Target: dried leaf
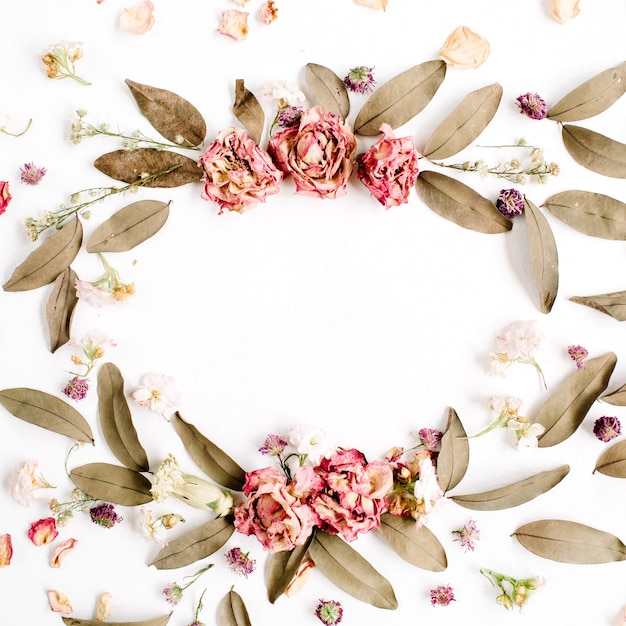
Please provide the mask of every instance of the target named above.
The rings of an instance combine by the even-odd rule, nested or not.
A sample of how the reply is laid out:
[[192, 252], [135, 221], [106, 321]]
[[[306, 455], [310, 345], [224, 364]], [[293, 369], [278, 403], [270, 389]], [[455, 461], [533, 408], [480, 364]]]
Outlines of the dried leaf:
[[133, 506], [145, 504], [153, 500], [150, 491], [151, 483], [145, 476], [128, 468], [107, 463], [91, 463], [73, 469], [70, 473], [70, 478], [77, 487], [93, 498], [116, 504], [127, 506]]
[[433, 533], [425, 525], [418, 528], [414, 518], [400, 517], [385, 512], [381, 517], [381, 524], [379, 530], [385, 539], [400, 557], [411, 564], [426, 570], [438, 572], [446, 570], [447, 565], [447, 559], [445, 551], [442, 545]]
[[552, 519], [536, 521], [522, 526], [513, 533], [524, 548], [539, 556], [559, 562], [581, 564], [593, 564], [606, 563], [626, 560], [626, 546], [616, 537], [610, 534], [576, 522]]
[[151, 148], [141, 148], [132, 151], [119, 150], [104, 154], [94, 161], [94, 166], [100, 171], [112, 178], [129, 184], [136, 183], [150, 175], [155, 178], [142, 183], [142, 187], [162, 187], [167, 188], [176, 187], [199, 181], [202, 177], [202, 171], [197, 162], [183, 155], [170, 151]]
[[362, 601], [382, 609], [396, 609], [398, 605], [393, 589], [388, 580], [382, 576], [357, 552], [346, 542], [338, 536], [318, 531], [309, 547], [309, 554], [316, 566], [328, 579], [345, 592]]
[[234, 532], [233, 517], [220, 517], [205, 523], [194, 530], [169, 542], [167, 546], [163, 547], [150, 564], [160, 570], [180, 568], [209, 556], [221, 548]]
[[395, 129], [407, 122], [424, 109], [434, 96], [444, 79], [446, 72], [446, 63], [442, 60], [433, 60], [415, 66], [391, 79], [372, 94], [357, 115], [354, 125], [354, 133], [366, 136], [374, 136], [378, 134], [381, 124], [386, 123]]
[[618, 406], [626, 406], [626, 383], [619, 388], [619, 389], [612, 393], [602, 397], [601, 400], [610, 404]]
[[184, 420], [178, 411], [173, 418], [174, 428], [194, 461], [209, 477], [222, 486], [235, 491], [242, 491], [246, 479], [245, 472], [235, 461], [212, 442], [204, 436], [192, 425]]
[[3, 286], [4, 290], [10, 292], [30, 290], [49, 284], [68, 268], [75, 258], [81, 246], [83, 233], [82, 225], [79, 218], [75, 217], [69, 221], [58, 231], [43, 241], [14, 271], [10, 279]]
[[324, 66], [313, 63], [307, 63], [305, 71], [305, 75], [307, 84], [313, 96], [320, 106], [324, 109], [339, 116], [345, 121], [350, 111], [350, 103], [348, 93], [344, 83], [333, 71]]
[[218, 626], [251, 626], [251, 622], [245, 605], [242, 599], [232, 588], [224, 597], [220, 604], [218, 614]]
[[573, 125], [562, 125], [562, 136], [564, 144], [568, 152], [579, 164], [592, 171], [612, 178], [626, 178], [626, 145], [618, 142], [594, 131]]
[[107, 626], [166, 626], [171, 618], [172, 612], [167, 615], [148, 620], [129, 622], [107, 621], [103, 622], [99, 620], [89, 619], [84, 620], [71, 617], [62, 617], [63, 623], [67, 626], [103, 626], [104, 622]]
[[577, 87], [554, 105], [548, 112], [547, 117], [553, 121], [564, 122], [570, 122], [582, 120], [596, 115], [607, 109], [623, 95], [626, 90], [626, 61], [618, 66], [604, 71]]
[[113, 363], [105, 363], [100, 369], [98, 375], [98, 413], [103, 435], [109, 447], [118, 460], [130, 469], [139, 472], [145, 472], [149, 470], [149, 465], [146, 453], [139, 441], [136, 430], [133, 424], [131, 413], [124, 395], [124, 381], [119, 369]]
[[53, 353], [60, 347], [69, 341], [73, 315], [78, 299], [75, 288], [77, 277], [76, 273], [69, 267], [58, 275], [54, 282], [53, 288], [46, 305], [46, 316], [50, 340], [50, 349]]
[[584, 297], [575, 296], [569, 299], [573, 302], [588, 306], [612, 317], [618, 321], [626, 321], [626, 291], [623, 291]]
[[251, 136], [257, 144], [260, 143], [264, 127], [265, 115], [262, 107], [256, 97], [246, 88], [242, 79], [236, 79], [235, 100], [232, 109], [233, 114], [246, 128]]
[[504, 217], [496, 208], [494, 204], [466, 185], [457, 180], [433, 171], [421, 171], [417, 179], [416, 186], [418, 194], [423, 202], [439, 215], [465, 228], [487, 234], [495, 234], [509, 231], [512, 225], [510, 220]]
[[557, 217], [575, 229], [585, 234], [611, 240], [626, 240], [626, 204], [608, 196], [598, 193], [576, 190], [572, 190], [555, 194], [547, 199], [543, 205]]
[[182, 147], [191, 147], [201, 145], [206, 135], [206, 124], [200, 112], [190, 103], [180, 96], [170, 91], [134, 82], [125, 78], [125, 82], [129, 88], [141, 112], [161, 135], [170, 141]]
[[549, 447], [562, 442], [574, 433], [581, 423], [592, 405], [605, 390], [616, 363], [616, 356], [612, 351], [602, 356], [585, 361], [585, 369], [580, 369], [571, 374], [557, 392], [544, 403], [534, 421], [541, 424], [545, 427], [544, 433], [538, 437], [540, 447]]
[[305, 544], [297, 547], [290, 551], [284, 551], [273, 553], [270, 558], [267, 586], [268, 598], [272, 604], [283, 594], [294, 577], [303, 560], [307, 556], [308, 548], [314, 536], [313, 532]]
[[455, 410], [451, 408], [449, 409], [447, 426], [441, 442], [441, 449], [437, 461], [437, 474], [439, 485], [445, 493], [458, 485], [466, 473], [469, 463], [469, 443], [466, 432]]
[[27, 388], [13, 388], [0, 391], [0, 404], [13, 415], [27, 422], [66, 436], [76, 441], [93, 443], [93, 436], [91, 428], [85, 419], [76, 409], [57, 397], [38, 390]]
[[472, 143], [486, 127], [492, 119], [496, 112], [502, 97], [502, 88], [497, 82], [468, 94], [455, 109], [435, 130], [427, 142], [422, 155], [431, 160], [447, 158], [456, 154]]
[[170, 202], [166, 203], [154, 200], [146, 200], [133, 203], [119, 210], [94, 231], [87, 244], [87, 251], [91, 253], [118, 252], [128, 251], [154, 235], [160, 230], [168, 219]]
[[550, 313], [557, 295], [559, 278], [558, 271], [558, 255], [555, 238], [548, 222], [539, 209], [525, 197], [525, 218], [530, 257], [531, 270], [539, 296], [541, 313]]
[[483, 511], [501, 510], [521, 505], [548, 491], [558, 484], [569, 472], [569, 465], [564, 465], [553, 470], [544, 471], [501, 488], [480, 493], [462, 495], [450, 497], [458, 504], [469, 509]]
[[626, 478], [626, 441], [621, 441], [607, 449], [599, 458], [594, 469], [602, 474], [617, 478]]

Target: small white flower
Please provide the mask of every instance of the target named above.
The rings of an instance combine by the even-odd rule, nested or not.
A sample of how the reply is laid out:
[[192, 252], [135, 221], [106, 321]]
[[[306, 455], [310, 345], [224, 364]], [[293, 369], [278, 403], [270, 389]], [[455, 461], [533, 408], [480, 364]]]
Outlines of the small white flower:
[[414, 492], [415, 498], [423, 503], [424, 510], [426, 515], [436, 510], [445, 499], [443, 491], [439, 485], [436, 473], [435, 468], [430, 458], [423, 458], [419, 460], [419, 480], [415, 483]]
[[27, 461], [12, 471], [8, 478], [9, 490], [14, 499], [21, 505], [26, 507], [30, 506], [31, 501], [39, 497], [37, 490], [47, 488], [54, 488], [38, 471], [38, 461]]
[[137, 527], [141, 533], [145, 540], [151, 540], [164, 546], [168, 543], [165, 537], [166, 530], [160, 521], [154, 519], [152, 511], [142, 506], [139, 510], [139, 516], [137, 520]]
[[523, 418], [519, 420], [513, 419], [508, 422], [508, 429], [515, 431], [517, 439], [517, 447], [519, 448], [538, 447], [538, 437], [545, 431], [545, 427], [538, 423], [528, 424]]
[[318, 465], [322, 458], [330, 458], [335, 452], [337, 448], [329, 439], [325, 432], [319, 428], [308, 425], [299, 425], [291, 428], [288, 437], [290, 443], [295, 446], [299, 455], [306, 457], [306, 461], [313, 465]]
[[304, 94], [297, 83], [286, 81], [276, 81], [264, 85], [261, 89], [260, 96], [265, 100], [276, 100], [281, 107], [292, 106], [298, 106], [303, 104], [306, 98]]
[[180, 405], [182, 397], [180, 393], [176, 387], [174, 378], [169, 376], [156, 373], [148, 373], [142, 377], [141, 384], [132, 394], [133, 399], [141, 406], [147, 408], [156, 413], [163, 415], [168, 410]]

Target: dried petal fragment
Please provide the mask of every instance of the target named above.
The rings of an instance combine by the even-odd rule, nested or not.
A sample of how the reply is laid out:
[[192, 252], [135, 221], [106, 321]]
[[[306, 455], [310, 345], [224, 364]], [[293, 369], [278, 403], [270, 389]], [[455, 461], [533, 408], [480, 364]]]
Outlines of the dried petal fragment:
[[73, 550], [77, 543], [77, 541], [75, 538], [71, 538], [60, 544], [54, 549], [50, 564], [51, 567], [55, 568], [59, 568], [63, 559], [64, 559], [67, 554]]
[[229, 36], [238, 41], [245, 39], [248, 34], [248, 30], [247, 20], [249, 13], [232, 9], [230, 10], [222, 11], [222, 19], [217, 31], [221, 34]]
[[489, 42], [466, 26], [459, 26], [448, 37], [439, 55], [445, 62], [454, 66], [461, 68], [475, 68], [483, 64], [488, 58], [490, 51]]

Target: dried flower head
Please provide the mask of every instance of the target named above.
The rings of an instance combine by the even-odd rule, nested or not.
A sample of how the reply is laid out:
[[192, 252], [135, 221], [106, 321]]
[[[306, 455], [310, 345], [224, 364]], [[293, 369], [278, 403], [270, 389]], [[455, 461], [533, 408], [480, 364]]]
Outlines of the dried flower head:
[[299, 125], [304, 109], [300, 106], [287, 106], [289, 107], [282, 108], [277, 112], [276, 123], [282, 128], [287, 128], [292, 126]]
[[132, 394], [132, 396], [139, 406], [145, 407], [154, 412], [165, 416], [165, 412], [181, 404], [182, 400], [181, 392], [177, 389], [174, 377], [156, 373], [148, 373], [143, 376], [141, 380], [141, 384]]
[[26, 164], [20, 169], [21, 179], [22, 182], [29, 185], [37, 185], [43, 178], [47, 171], [45, 167], [39, 167], [35, 165], [31, 162]]
[[71, 42], [63, 41], [50, 46], [41, 57], [41, 61], [43, 62], [48, 78], [54, 79], [71, 78], [84, 85], [90, 85], [90, 83], [76, 74], [75, 64], [83, 55], [82, 46], [82, 42]]
[[280, 435], [274, 434], [268, 434], [263, 444], [259, 450], [263, 455], [270, 456], [280, 456], [287, 446], [287, 442]]
[[339, 602], [332, 600], [326, 600], [320, 599], [316, 609], [315, 614], [322, 623], [328, 626], [338, 624], [341, 622], [343, 615], [343, 610]]
[[448, 606], [451, 602], [456, 600], [452, 587], [448, 585], [440, 585], [435, 588], [430, 590], [430, 597], [432, 606]]
[[70, 379], [62, 391], [64, 394], [73, 400], [78, 401], [84, 399], [88, 393], [89, 387], [88, 379], [77, 376], [75, 376], [71, 379]]
[[496, 202], [496, 207], [500, 213], [509, 219], [513, 219], [518, 216], [523, 214], [524, 210], [524, 196], [516, 189], [502, 189]]
[[421, 428], [418, 433], [420, 440], [421, 444], [425, 446], [428, 450], [435, 451], [439, 450], [441, 444], [441, 440], [443, 436], [442, 432], [436, 429], [428, 428]]
[[358, 66], [349, 70], [343, 81], [347, 89], [355, 93], [365, 94], [372, 91], [376, 81], [375, 81], [373, 73], [373, 67], [362, 66]]
[[579, 369], [584, 369], [585, 367], [584, 361], [588, 356], [588, 351], [583, 347], [579, 345], [572, 345], [568, 347], [568, 353], [571, 359], [575, 361], [576, 367]]
[[541, 120], [545, 118], [547, 114], [547, 103], [537, 94], [528, 92], [517, 97], [516, 101], [521, 113], [534, 120]]
[[9, 476], [8, 481], [9, 491], [16, 501], [23, 506], [29, 507], [32, 500], [37, 498], [39, 490], [43, 489], [54, 488], [45, 478], [39, 470], [39, 465], [37, 461], [26, 461], [12, 471]]
[[214, 566], [211, 563], [199, 569], [194, 575], [184, 577], [184, 580], [189, 579], [189, 582], [181, 586], [181, 585], [175, 582], [163, 589], [163, 593], [167, 602], [173, 606], [175, 606], [182, 600], [184, 592], [187, 588], [197, 581], [200, 576]]
[[118, 515], [113, 504], [107, 503], [100, 503], [90, 508], [90, 516], [92, 521], [98, 525], [106, 528], [110, 528], [123, 520], [122, 516]]
[[254, 571], [256, 566], [256, 560], [249, 558], [249, 552], [245, 553], [238, 547], [234, 547], [225, 554], [226, 560], [233, 572], [239, 575], [246, 577]]
[[607, 443], [621, 434], [621, 425], [619, 419], [613, 416], [602, 416], [595, 421], [593, 428], [594, 435], [600, 440]]
[[462, 548], [466, 551], [474, 551], [476, 542], [480, 539], [480, 532], [474, 519], [469, 519], [467, 523], [461, 528], [457, 530], [453, 530], [451, 534], [456, 535], [454, 541], [459, 541]]
[[520, 416], [520, 417], [510, 420], [507, 425], [509, 430], [513, 430], [516, 435], [516, 445], [519, 449], [538, 446], [538, 437], [545, 432], [545, 428], [542, 424], [529, 422], [525, 417]]

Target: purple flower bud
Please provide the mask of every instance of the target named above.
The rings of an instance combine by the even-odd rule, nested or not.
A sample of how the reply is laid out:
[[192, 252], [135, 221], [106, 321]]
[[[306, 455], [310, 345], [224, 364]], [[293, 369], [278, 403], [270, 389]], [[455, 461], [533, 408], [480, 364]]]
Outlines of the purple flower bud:
[[524, 199], [522, 193], [515, 189], [502, 189], [496, 203], [496, 207], [500, 213], [509, 219], [512, 219], [524, 213]]
[[117, 523], [121, 522], [123, 518], [117, 514], [113, 505], [109, 503], [101, 503], [94, 506], [90, 509], [90, 516], [92, 521], [98, 525], [107, 528], [111, 528]]
[[547, 107], [546, 102], [537, 94], [527, 93], [519, 96], [516, 101], [521, 113], [532, 119], [539, 120], [546, 118], [547, 113]]
[[597, 438], [604, 442], [608, 442], [621, 434], [621, 424], [617, 417], [606, 416], [602, 416], [595, 421], [593, 431]]

